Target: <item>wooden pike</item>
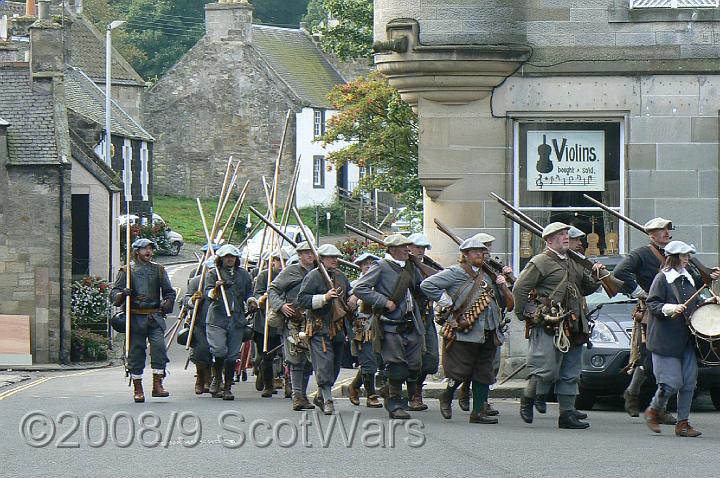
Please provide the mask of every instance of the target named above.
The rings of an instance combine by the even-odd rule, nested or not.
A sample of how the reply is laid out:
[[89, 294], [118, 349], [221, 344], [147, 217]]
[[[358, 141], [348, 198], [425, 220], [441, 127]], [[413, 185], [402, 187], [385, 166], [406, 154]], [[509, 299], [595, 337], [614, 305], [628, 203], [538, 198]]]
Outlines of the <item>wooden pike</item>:
[[[212, 240], [207, 228], [207, 225], [202, 207], [198, 197], [197, 200], [198, 209], [200, 213], [203, 226], [206, 237], [208, 244], [208, 252], [210, 257], [214, 257], [215, 253], [212, 244]], [[220, 288], [227, 316], [231, 317], [231, 313], [224, 285], [221, 285]], [[218, 276], [220, 279], [220, 275], [218, 271]], [[190, 338], [189, 336], [188, 343], [189, 343]]]

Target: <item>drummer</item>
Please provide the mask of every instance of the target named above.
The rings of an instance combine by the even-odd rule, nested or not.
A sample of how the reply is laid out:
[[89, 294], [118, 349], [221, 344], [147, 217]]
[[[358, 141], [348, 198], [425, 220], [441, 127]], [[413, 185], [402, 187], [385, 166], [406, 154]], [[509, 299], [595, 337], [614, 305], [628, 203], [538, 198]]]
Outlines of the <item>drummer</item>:
[[[652, 282], [647, 300], [650, 317], [648, 324], [647, 349], [652, 353], [652, 362], [658, 388], [649, 406], [644, 413], [646, 424], [655, 433], [661, 433], [659, 415], [665, 410], [670, 397], [677, 394], [677, 423], [675, 427], [675, 435], [683, 437], [696, 437], [702, 434], [690, 425], [688, 421], [692, 400], [697, 381], [698, 367], [694, 344], [686, 321], [703, 301], [696, 292], [701, 286], [686, 269], [690, 259], [690, 255], [696, 252], [694, 247], [681, 241], [670, 241], [665, 248], [666, 257], [660, 271]], [[717, 301], [714, 297], [707, 301]]]

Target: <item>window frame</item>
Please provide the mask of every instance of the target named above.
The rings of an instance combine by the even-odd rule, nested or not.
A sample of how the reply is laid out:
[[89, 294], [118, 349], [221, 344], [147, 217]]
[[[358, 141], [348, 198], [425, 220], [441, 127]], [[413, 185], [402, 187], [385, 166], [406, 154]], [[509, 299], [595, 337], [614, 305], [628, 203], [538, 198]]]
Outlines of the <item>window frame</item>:
[[[321, 155], [313, 155], [313, 189], [325, 189], [325, 156]], [[319, 169], [316, 169], [317, 164], [319, 159]], [[316, 172], [318, 176], [316, 181]]]
[[[627, 118], [610, 115], [594, 116], [590, 114], [579, 116], [570, 114], [554, 116], [547, 115], [511, 117], [513, 136], [513, 190], [512, 204], [520, 210], [531, 213], [540, 210], [546, 211], [603, 212], [600, 207], [522, 207], [520, 196], [520, 162], [521, 158], [520, 143], [521, 125], [528, 123], [564, 124], [571, 123], [617, 123], [619, 127], [619, 185], [619, 205], [611, 208], [624, 215], [626, 199], [626, 150], [625, 135]], [[520, 237], [521, 227], [513, 222], [512, 226], [512, 242], [511, 246], [512, 258], [512, 266], [514, 270], [520, 270]], [[627, 254], [629, 236], [626, 233], [626, 226], [618, 220], [618, 244], [619, 254]]]

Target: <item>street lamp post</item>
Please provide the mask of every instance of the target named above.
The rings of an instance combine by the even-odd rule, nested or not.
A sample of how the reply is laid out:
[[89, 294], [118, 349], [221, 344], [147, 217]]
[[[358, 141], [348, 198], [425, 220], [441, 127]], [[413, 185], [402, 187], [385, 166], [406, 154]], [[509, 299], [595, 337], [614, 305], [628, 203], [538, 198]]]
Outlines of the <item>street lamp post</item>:
[[123, 25], [127, 22], [118, 20], [112, 22], [107, 25], [106, 36], [106, 72], [105, 91], [106, 95], [105, 102], [105, 160], [108, 165], [112, 167], [111, 160], [111, 53], [112, 49], [111, 42], [111, 31]]

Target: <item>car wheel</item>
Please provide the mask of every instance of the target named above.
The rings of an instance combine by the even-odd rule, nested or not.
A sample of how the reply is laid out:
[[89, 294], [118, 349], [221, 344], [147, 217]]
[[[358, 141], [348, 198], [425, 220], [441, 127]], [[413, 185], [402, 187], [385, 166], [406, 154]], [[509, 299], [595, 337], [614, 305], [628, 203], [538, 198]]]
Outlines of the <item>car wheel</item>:
[[710, 395], [712, 403], [716, 410], [720, 410], [720, 388], [711, 388], [710, 391]]
[[583, 410], [591, 410], [593, 407], [596, 399], [595, 394], [591, 392], [586, 390], [580, 389], [579, 393], [576, 398], [575, 405], [576, 409]]
[[180, 242], [173, 242], [170, 247], [169, 251], [170, 255], [175, 256], [179, 255], [182, 246]]

